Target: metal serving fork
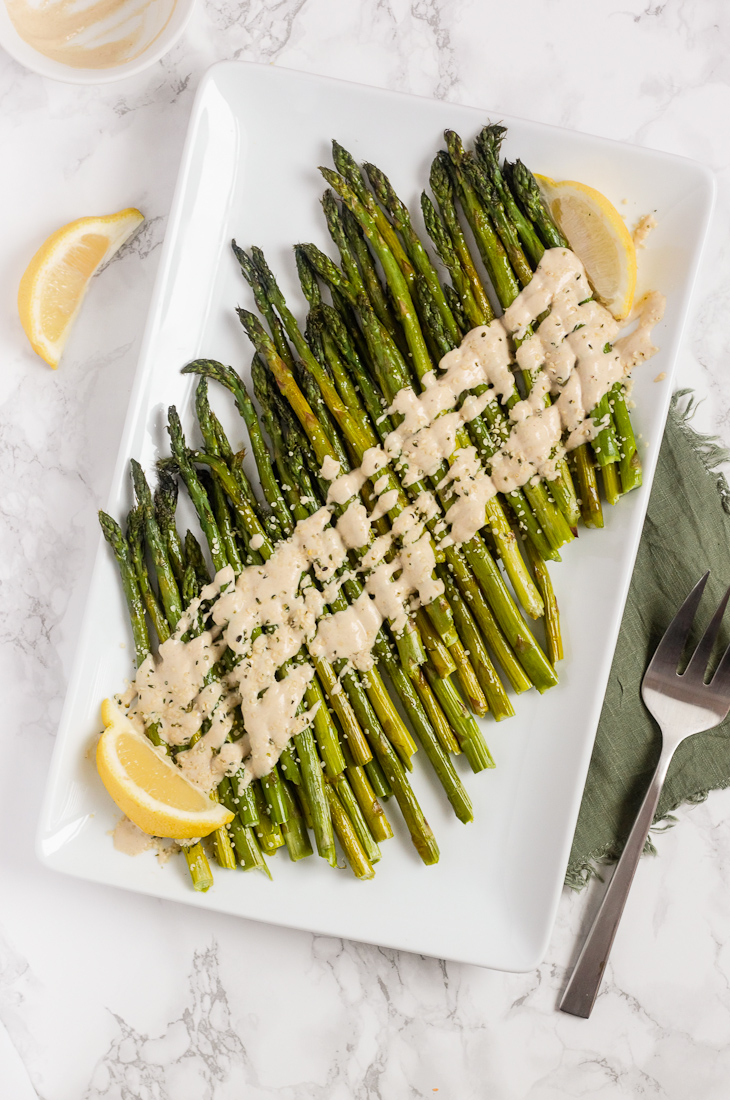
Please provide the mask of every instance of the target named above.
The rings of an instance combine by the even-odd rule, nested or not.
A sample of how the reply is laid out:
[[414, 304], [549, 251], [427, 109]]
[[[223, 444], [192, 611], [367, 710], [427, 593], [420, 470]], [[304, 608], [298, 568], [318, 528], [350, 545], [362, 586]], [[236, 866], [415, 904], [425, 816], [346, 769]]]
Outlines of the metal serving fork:
[[652, 780], [559, 1006], [562, 1011], [585, 1018], [590, 1016], [639, 860], [646, 841], [672, 757], [679, 744], [689, 736], [713, 728], [723, 720], [730, 709], [730, 646], [726, 649], [710, 682], [705, 684], [707, 669], [730, 593], [726, 592], [683, 674], [677, 671], [709, 573], [706, 573], [695, 586], [668, 627], [645, 673], [641, 689], [643, 701], [659, 726], [662, 734], [662, 749]]

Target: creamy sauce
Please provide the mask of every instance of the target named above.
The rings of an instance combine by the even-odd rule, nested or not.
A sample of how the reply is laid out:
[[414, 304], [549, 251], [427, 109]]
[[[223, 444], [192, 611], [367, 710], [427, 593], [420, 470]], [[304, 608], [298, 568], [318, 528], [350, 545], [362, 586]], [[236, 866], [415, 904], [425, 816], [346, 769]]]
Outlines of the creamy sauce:
[[74, 68], [105, 69], [135, 59], [156, 40], [168, 24], [177, 0], [5, 0], [9, 15], [18, 35], [32, 47], [45, 56]]
[[487, 504], [494, 494], [494, 483], [482, 468], [475, 446], [460, 448], [445, 479], [451, 483], [456, 498], [449, 508], [447, 514], [451, 532], [442, 540], [442, 544], [454, 543], [459, 544], [472, 538], [484, 525]]
[[361, 671], [367, 671], [373, 667], [372, 649], [382, 624], [382, 617], [376, 605], [367, 592], [363, 592], [359, 598], [347, 609], [326, 617], [320, 622], [312, 648], [313, 652], [330, 660], [341, 659], [349, 661]]
[[153, 848], [154, 844], [153, 838], [144, 832], [127, 817], [122, 817], [112, 832], [114, 848], [126, 855], [135, 856]]
[[645, 247], [646, 239], [651, 231], [657, 226], [657, 221], [651, 213], [643, 216], [639, 221], [633, 231], [632, 237], [636, 249]]
[[[605, 394], [637, 364], [657, 352], [651, 340], [652, 327], [663, 317], [664, 296], [649, 293], [637, 306], [638, 322], [633, 332], [617, 339], [620, 325], [605, 308], [595, 301], [581, 261], [567, 249], [546, 250], [532, 279], [499, 320], [471, 331], [457, 348], [441, 359], [440, 373], [426, 376], [422, 395], [405, 388], [397, 394], [388, 412], [404, 417], [400, 426], [385, 439], [385, 449], [397, 466], [406, 467], [405, 485], [435, 474], [444, 462], [453, 462], [446, 479], [454, 494], [447, 516], [451, 526], [450, 540], [459, 543], [472, 538], [484, 523], [484, 508], [493, 494], [515, 490], [536, 476], [553, 480], [558, 461], [570, 450], [593, 438], [600, 427], [591, 420], [590, 413]], [[531, 374], [532, 387], [528, 397], [513, 404], [509, 437], [492, 458], [489, 475], [482, 469], [474, 448], [456, 449], [457, 430], [480, 413], [495, 396], [510, 397], [515, 391], [513, 365]], [[478, 386], [489, 388], [480, 398], [471, 394], [457, 410], [459, 395]], [[528, 336], [529, 327], [546, 313], [537, 330]]]
[[111, 832], [115, 849], [128, 856], [135, 856], [149, 850], [154, 850], [158, 863], [162, 866], [169, 860], [174, 853], [180, 850], [177, 843], [167, 838], [160, 838], [151, 836], [145, 833], [128, 818], [123, 816]]
[[321, 478], [330, 481], [334, 480], [338, 476], [340, 469], [340, 463], [331, 456], [326, 456], [322, 465], [320, 472]]
[[323, 474], [326, 480], [331, 480], [324, 472], [325, 468], [331, 470], [334, 478], [328, 492], [328, 503], [343, 505], [349, 500], [360, 492], [366, 481], [372, 479], [377, 472], [388, 464], [388, 457], [380, 447], [372, 447], [365, 451], [360, 467], [347, 474], [337, 476], [339, 469], [339, 464], [327, 465], [335, 461], [327, 458], [322, 468]]
[[[393, 461], [409, 485], [449, 467], [440, 485], [447, 490], [446, 520], [433, 527], [443, 544], [468, 542], [485, 524], [487, 505], [496, 492], [517, 488], [535, 476], [555, 477], [555, 463], [567, 450], [592, 437], [599, 428], [589, 415], [604, 395], [638, 363], [655, 353], [650, 331], [663, 315], [664, 298], [652, 292], [637, 305], [634, 331], [618, 338], [619, 323], [593, 299], [581, 261], [567, 249], [546, 250], [531, 281], [500, 319], [472, 331], [424, 380], [423, 393], [401, 389], [388, 411], [401, 421], [381, 446], [366, 450], [361, 467], [343, 475], [336, 460], [326, 458], [320, 473], [329, 482], [328, 503], [300, 522], [263, 565], [249, 565], [236, 577], [230, 567], [221, 571], [182, 616], [176, 632], [142, 663], [129, 693], [130, 717], [138, 726], [156, 725], [161, 737], [171, 746], [193, 745], [177, 753], [176, 761], [190, 779], [207, 791], [243, 766], [245, 781], [268, 774], [287, 742], [311, 722], [317, 709], [304, 710], [305, 691], [314, 674], [312, 664], [294, 660], [305, 646], [313, 654], [367, 672], [373, 665], [373, 645], [386, 619], [397, 634], [405, 629], [412, 611], [444, 594], [444, 584], [435, 575], [435, 550], [426, 525], [440, 516], [440, 506], [431, 492], [423, 491], [393, 519], [390, 531], [373, 539], [372, 524], [395, 508], [401, 498], [390, 473], [378, 474]], [[533, 382], [530, 396], [513, 404], [507, 438], [485, 471], [475, 446], [457, 446], [457, 433], [492, 401], [515, 394], [514, 367], [529, 371]], [[330, 615], [327, 608], [352, 568], [348, 553], [359, 550], [364, 592], [352, 606]], [[370, 480], [376, 502], [370, 515], [357, 494]], [[529, 326], [545, 314], [536, 331], [526, 339]], [[486, 386], [480, 397], [468, 392]]]
[[364, 505], [356, 500], [352, 500], [345, 511], [337, 521], [337, 530], [346, 548], [355, 550], [366, 546], [370, 537], [371, 521]]

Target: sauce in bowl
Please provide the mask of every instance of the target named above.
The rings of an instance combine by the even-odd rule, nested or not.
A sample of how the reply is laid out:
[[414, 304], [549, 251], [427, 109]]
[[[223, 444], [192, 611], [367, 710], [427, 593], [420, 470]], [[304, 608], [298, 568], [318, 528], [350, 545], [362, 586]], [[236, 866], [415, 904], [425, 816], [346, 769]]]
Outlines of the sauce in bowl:
[[46, 57], [74, 68], [97, 69], [111, 68], [137, 58], [159, 37], [169, 22], [177, 0], [6, 0], [6, 7], [16, 31], [25, 42]]

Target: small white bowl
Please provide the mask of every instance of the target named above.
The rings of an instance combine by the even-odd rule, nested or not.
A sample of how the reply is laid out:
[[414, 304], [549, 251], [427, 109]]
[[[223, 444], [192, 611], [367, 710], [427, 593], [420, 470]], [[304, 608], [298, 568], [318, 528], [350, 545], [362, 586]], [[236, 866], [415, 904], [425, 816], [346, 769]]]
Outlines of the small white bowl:
[[4, 0], [0, 0], [0, 44], [10, 55], [27, 68], [43, 76], [68, 83], [90, 85], [103, 84], [134, 76], [155, 63], [166, 53], [183, 33], [192, 14], [196, 0], [177, 0], [169, 21], [157, 38], [137, 57], [119, 65], [108, 68], [76, 68], [47, 57], [31, 46], [20, 37], [11, 20]]

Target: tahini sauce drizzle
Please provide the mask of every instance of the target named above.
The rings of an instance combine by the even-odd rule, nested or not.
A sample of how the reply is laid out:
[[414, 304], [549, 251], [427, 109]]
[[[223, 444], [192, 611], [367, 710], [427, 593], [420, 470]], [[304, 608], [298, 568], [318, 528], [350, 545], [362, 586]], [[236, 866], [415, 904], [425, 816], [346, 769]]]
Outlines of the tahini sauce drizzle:
[[[208, 790], [243, 766], [246, 781], [269, 772], [289, 739], [312, 721], [316, 708], [304, 711], [303, 700], [314, 671], [309, 663], [293, 663], [284, 677], [279, 670], [305, 647], [330, 661], [342, 660], [364, 672], [373, 667], [373, 645], [386, 618], [397, 633], [404, 629], [413, 610], [443, 594], [443, 583], [434, 576], [435, 555], [426, 524], [440, 514], [433, 494], [424, 491], [394, 519], [390, 532], [371, 541], [372, 522], [392, 509], [399, 496], [378, 473], [391, 462], [406, 467], [406, 484], [434, 475], [445, 461], [451, 465], [444, 479], [451, 493], [443, 542], [467, 542], [484, 526], [486, 505], [495, 493], [520, 487], [534, 476], [554, 477], [556, 460], [598, 430], [589, 415], [597, 403], [632, 367], [655, 353], [650, 331], [663, 315], [664, 297], [652, 292], [639, 304], [636, 328], [618, 339], [619, 323], [594, 300], [581, 261], [566, 248], [546, 251], [531, 281], [500, 319], [471, 331], [425, 380], [423, 394], [401, 389], [390, 408], [403, 419], [383, 445], [366, 451], [361, 467], [343, 475], [336, 460], [326, 459], [320, 474], [330, 482], [327, 505], [300, 522], [264, 565], [248, 566], [235, 578], [231, 568], [223, 569], [184, 614], [174, 635], [142, 663], [129, 694], [137, 700], [129, 717], [145, 726], [155, 722], [162, 738], [172, 745], [184, 745], [207, 723], [208, 731], [175, 758], [190, 779]], [[456, 432], [496, 399], [515, 394], [514, 365], [532, 372], [531, 395], [512, 406], [510, 434], [485, 471], [474, 446], [455, 448]], [[339, 576], [350, 567], [349, 551], [368, 547], [358, 568], [364, 575], [364, 592], [350, 608], [327, 615], [326, 604], [338, 589]], [[370, 516], [356, 496], [369, 479], [378, 502]], [[236, 708], [240, 708], [245, 734], [230, 741]], [[233, 668], [225, 675], [218, 664], [226, 650], [234, 656]], [[530, 325], [547, 312], [534, 334], [524, 340]], [[482, 395], [463, 396], [478, 386], [488, 387]], [[335, 505], [347, 507], [333, 525]], [[324, 590], [311, 583], [312, 571]]]
[[105, 69], [135, 59], [156, 40], [168, 24], [177, 0], [5, 0], [8, 12], [15, 29], [22, 39], [43, 55], [74, 68]]
[[[297, 524], [291, 537], [280, 543], [266, 564], [248, 566], [236, 578], [231, 568], [222, 569], [185, 612], [174, 634], [143, 662], [130, 689], [128, 701], [135, 700], [129, 717], [139, 726], [155, 725], [162, 739], [172, 746], [186, 745], [206, 723], [209, 727], [192, 746], [177, 753], [176, 761], [191, 781], [210, 791], [224, 776], [236, 773], [243, 763], [245, 782], [268, 773], [291, 738], [311, 723], [317, 707], [303, 710], [303, 700], [314, 671], [310, 663], [295, 664], [283, 677], [280, 670], [306, 646], [330, 660], [343, 659], [366, 671], [373, 666], [371, 649], [385, 617], [391, 619], [397, 632], [407, 625], [410, 598], [428, 601], [443, 589], [431, 576], [436, 561], [421, 519], [436, 503], [425, 498], [403, 511], [396, 533], [404, 545], [390, 560], [369, 562], [365, 590], [353, 610], [324, 615], [329, 586], [336, 583], [336, 574], [348, 565], [348, 547], [366, 545], [371, 530], [364, 508], [352, 503], [334, 526], [332, 508], [324, 507]], [[239, 707], [245, 734], [231, 741], [235, 710]], [[228, 650], [234, 657], [233, 669], [224, 674], [217, 664]], [[320, 593], [308, 577], [310, 570], [325, 587]], [[193, 637], [187, 637], [203, 617], [206, 627]]]
[[[566, 452], [593, 438], [598, 428], [589, 415], [601, 398], [637, 364], [656, 353], [650, 333], [663, 314], [665, 299], [653, 292], [639, 302], [637, 327], [628, 335], [616, 340], [620, 325], [606, 309], [594, 300], [582, 263], [569, 249], [546, 250], [531, 281], [499, 319], [469, 332], [460, 345], [441, 359], [439, 374], [426, 375], [424, 392], [417, 396], [411, 389], [399, 391], [388, 412], [405, 417], [399, 427], [387, 437], [384, 447], [393, 461], [407, 464], [406, 484], [434, 474], [443, 462], [453, 461], [448, 478], [455, 497], [447, 513], [453, 542], [460, 543], [474, 536], [484, 522], [483, 507], [496, 492], [511, 492], [537, 476], [552, 480], [556, 475], [556, 465]], [[496, 395], [509, 398], [516, 391], [511, 367], [515, 365], [530, 372], [534, 383], [528, 397], [513, 404], [509, 437], [491, 459], [491, 473], [484, 472], [473, 449], [455, 450], [456, 431], [480, 413]], [[489, 387], [481, 397], [470, 395], [457, 410], [459, 395], [478, 386]], [[527, 338], [528, 328], [546, 312], [536, 331]]]

